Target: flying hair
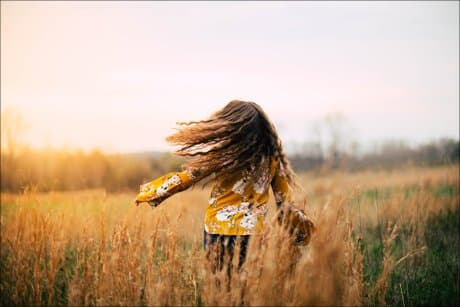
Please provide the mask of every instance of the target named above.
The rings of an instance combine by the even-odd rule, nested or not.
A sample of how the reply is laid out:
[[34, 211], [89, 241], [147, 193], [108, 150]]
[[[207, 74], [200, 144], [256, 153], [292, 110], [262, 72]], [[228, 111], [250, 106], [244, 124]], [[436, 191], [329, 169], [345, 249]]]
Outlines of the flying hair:
[[178, 122], [179, 130], [165, 139], [170, 143], [180, 147], [174, 153], [180, 156], [188, 157], [189, 161], [184, 166], [185, 168], [198, 169], [205, 169], [215, 173], [219, 176], [231, 176], [239, 172], [246, 171], [256, 172], [263, 167], [269, 167], [268, 163], [273, 158], [280, 162], [280, 171], [284, 173], [291, 187], [296, 187], [295, 177], [275, 128], [262, 108], [257, 103], [232, 99], [226, 106], [214, 113], [207, 120], [184, 122]]

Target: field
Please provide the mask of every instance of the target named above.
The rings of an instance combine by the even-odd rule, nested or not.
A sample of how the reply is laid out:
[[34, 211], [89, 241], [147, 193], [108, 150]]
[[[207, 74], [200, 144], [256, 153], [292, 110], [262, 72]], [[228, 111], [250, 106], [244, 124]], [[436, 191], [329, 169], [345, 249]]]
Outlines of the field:
[[252, 239], [247, 260], [241, 272], [233, 271], [229, 280], [224, 272], [211, 274], [201, 245], [203, 229], [202, 222], [210, 189], [197, 187], [172, 197], [154, 210], [146, 205], [137, 207], [132, 204], [135, 193], [109, 194], [102, 190], [40, 193], [28, 191], [20, 195], [1, 193], [1, 215], [0, 288], [2, 305], [256, 305], [397, 305], [401, 306], [430, 305], [459, 305], [460, 285], [460, 239], [459, 166], [455, 165], [432, 168], [406, 167], [391, 171], [370, 171], [355, 173], [311, 173], [298, 175], [303, 190], [296, 193], [296, 198], [316, 223], [317, 229], [308, 247], [291, 246], [285, 232], [275, 224], [272, 210], [263, 240]]

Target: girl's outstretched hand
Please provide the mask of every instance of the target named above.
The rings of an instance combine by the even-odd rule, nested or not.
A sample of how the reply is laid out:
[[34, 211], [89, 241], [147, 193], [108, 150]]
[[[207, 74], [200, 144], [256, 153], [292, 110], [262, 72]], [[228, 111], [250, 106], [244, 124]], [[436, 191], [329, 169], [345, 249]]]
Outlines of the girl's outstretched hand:
[[158, 206], [162, 201], [162, 199], [157, 199], [149, 201], [148, 202], [148, 203], [151, 207], [152, 209]]
[[137, 206], [139, 206], [139, 204], [143, 202], [147, 202], [152, 208], [152, 209], [157, 207], [157, 206], [161, 204], [161, 202], [165, 199], [163, 198], [160, 198], [156, 199], [148, 201], [140, 201], [136, 199], [135, 199], [133, 203]]
[[[149, 204], [152, 209], [158, 207], [158, 205], [163, 201], [160, 199], [154, 199], [156, 200], [146, 201], [145, 202]], [[144, 201], [140, 201], [136, 199], [135, 198], [134, 203], [137, 206], [139, 206], [139, 204], [144, 202]]]
[[313, 233], [316, 229], [315, 225], [311, 219], [306, 215], [304, 211], [297, 207], [292, 204], [287, 204], [289, 205], [285, 205], [284, 210], [279, 211], [278, 220], [289, 232], [293, 237], [295, 245], [308, 245], [311, 239]]

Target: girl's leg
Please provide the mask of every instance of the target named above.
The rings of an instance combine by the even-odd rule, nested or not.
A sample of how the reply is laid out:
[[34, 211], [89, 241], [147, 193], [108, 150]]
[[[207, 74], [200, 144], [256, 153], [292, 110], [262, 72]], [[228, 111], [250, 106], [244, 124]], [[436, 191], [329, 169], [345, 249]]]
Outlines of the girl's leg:
[[240, 236], [239, 241], [239, 256], [238, 269], [240, 270], [245, 261], [246, 257], [247, 250], [250, 236]]
[[205, 230], [204, 232], [203, 243], [203, 247], [206, 253], [206, 256], [209, 261], [211, 268], [212, 273], [217, 273], [215, 272], [223, 269], [223, 265], [225, 260], [225, 236], [216, 234], [208, 234]]
[[230, 272], [231, 272], [234, 253], [238, 251], [238, 270], [240, 270], [245, 261], [250, 236], [219, 235], [217, 234], [209, 234], [204, 231], [203, 244], [204, 249], [206, 252], [207, 257], [210, 261], [212, 265], [212, 271], [222, 270], [225, 264], [230, 278]]

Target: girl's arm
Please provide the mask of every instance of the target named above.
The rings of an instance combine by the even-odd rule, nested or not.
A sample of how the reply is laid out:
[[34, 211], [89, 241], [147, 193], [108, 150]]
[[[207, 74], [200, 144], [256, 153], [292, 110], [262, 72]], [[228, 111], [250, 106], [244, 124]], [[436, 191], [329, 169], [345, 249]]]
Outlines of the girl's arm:
[[167, 198], [174, 194], [184, 190], [211, 174], [208, 172], [195, 169], [193, 170], [187, 170], [180, 172], [171, 172], [152, 181], [140, 186], [140, 191], [135, 200], [136, 204], [147, 202], [154, 208]]
[[280, 166], [278, 165], [275, 173], [271, 183], [272, 189], [275, 197], [275, 201], [278, 209], [284, 204], [293, 202], [292, 189], [289, 184], [287, 179], [283, 172], [280, 171]]
[[284, 172], [282, 170], [279, 161], [276, 166], [274, 176], [271, 182], [272, 189], [274, 194], [277, 211], [278, 222], [281, 223], [290, 206], [292, 205], [294, 201], [293, 196], [292, 189], [288, 182], [287, 178]]
[[309, 243], [312, 234], [315, 230], [315, 225], [307, 216], [304, 211], [298, 208], [294, 204], [293, 193], [286, 177], [278, 168], [271, 183], [278, 211], [277, 219], [280, 224], [285, 224], [291, 235], [294, 235], [295, 240], [293, 241], [297, 244], [306, 245]]

